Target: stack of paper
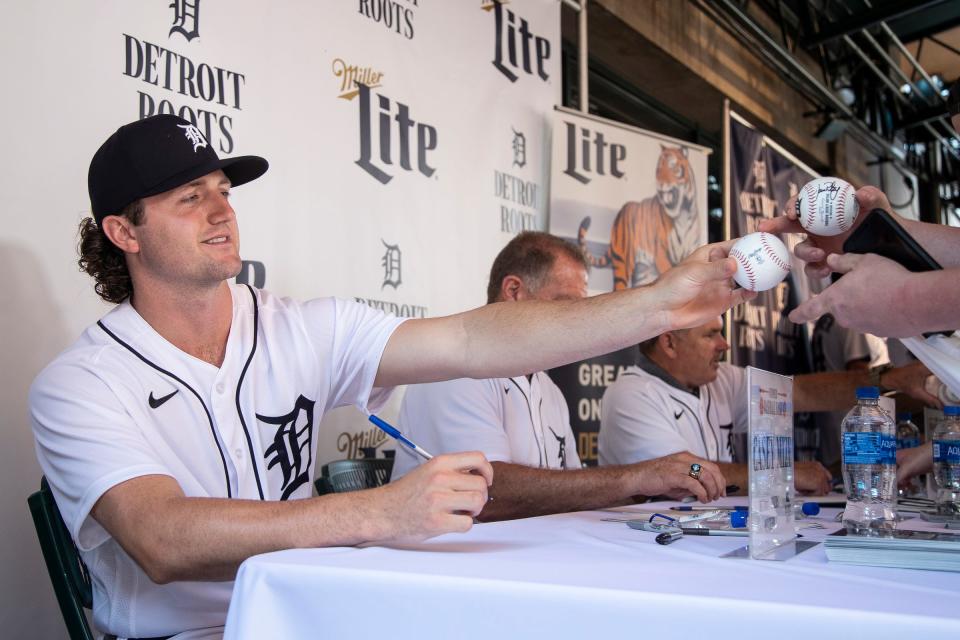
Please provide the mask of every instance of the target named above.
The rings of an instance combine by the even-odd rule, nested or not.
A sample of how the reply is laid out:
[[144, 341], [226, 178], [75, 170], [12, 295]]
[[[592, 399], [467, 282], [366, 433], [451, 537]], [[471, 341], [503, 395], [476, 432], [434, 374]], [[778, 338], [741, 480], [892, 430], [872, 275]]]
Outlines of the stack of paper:
[[960, 534], [906, 530], [896, 530], [891, 537], [858, 536], [850, 534], [844, 529], [827, 536], [825, 543], [825, 548], [828, 559], [835, 562], [899, 568], [906, 568], [947, 571], [960, 571]]

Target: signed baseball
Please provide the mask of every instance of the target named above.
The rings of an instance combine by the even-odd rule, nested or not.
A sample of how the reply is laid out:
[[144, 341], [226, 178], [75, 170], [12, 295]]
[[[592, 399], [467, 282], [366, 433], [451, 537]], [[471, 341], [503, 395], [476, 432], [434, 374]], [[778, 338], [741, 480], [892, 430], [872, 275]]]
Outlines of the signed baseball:
[[790, 271], [790, 259], [788, 250], [781, 240], [774, 235], [762, 232], [756, 232], [740, 238], [733, 246], [728, 255], [736, 259], [738, 267], [734, 279], [742, 288], [754, 291], [764, 291], [772, 288], [782, 281]]
[[820, 236], [834, 236], [849, 230], [857, 217], [859, 209], [854, 187], [844, 180], [833, 177], [823, 177], [808, 182], [801, 190], [797, 197], [796, 212], [800, 223], [807, 232]]

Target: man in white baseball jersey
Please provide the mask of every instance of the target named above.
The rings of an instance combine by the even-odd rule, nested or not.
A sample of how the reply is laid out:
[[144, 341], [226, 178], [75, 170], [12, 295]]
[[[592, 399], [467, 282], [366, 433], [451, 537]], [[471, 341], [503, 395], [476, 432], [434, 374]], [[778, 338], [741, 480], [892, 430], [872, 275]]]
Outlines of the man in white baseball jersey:
[[[494, 467], [494, 481], [489, 490], [491, 498], [477, 519], [495, 520], [605, 507], [631, 502], [633, 496], [669, 494], [678, 497], [698, 493], [698, 497], [712, 499], [722, 494], [726, 483], [713, 464], [685, 453], [653, 461], [611, 469], [581, 468], [563, 394], [546, 373], [539, 371], [533, 374], [489, 379], [462, 379], [408, 386], [401, 408], [399, 426], [404, 435], [428, 451], [445, 453], [466, 450], [480, 450]], [[583, 254], [573, 244], [543, 232], [523, 232], [510, 241], [493, 261], [488, 286], [488, 304], [528, 300], [553, 301], [586, 298], [588, 265]], [[392, 477], [399, 478], [417, 468], [421, 460], [404, 447], [398, 448]], [[701, 483], [691, 482], [689, 471], [691, 463], [701, 464]]]
[[[616, 465], [655, 458], [678, 451], [687, 451], [716, 462], [727, 480], [745, 490], [748, 485], [747, 465], [733, 462], [733, 433], [746, 433], [748, 412], [745, 369], [720, 361], [730, 345], [723, 339], [721, 319], [716, 318], [704, 325], [687, 330], [671, 331], [641, 343], [638, 365], [627, 369], [605, 392], [601, 406], [601, 425], [598, 444], [600, 465]], [[872, 384], [868, 371], [845, 371], [800, 375], [794, 377], [794, 406], [797, 411], [827, 411], [851, 406], [856, 387]], [[899, 389], [927, 402], [936, 402], [922, 387], [928, 373], [920, 364], [884, 371], [879, 382], [886, 388]], [[797, 462], [795, 481], [798, 490], [825, 494], [830, 488], [830, 473], [818, 462]]]
[[375, 490], [310, 498], [319, 423], [326, 410], [349, 403], [373, 411], [394, 385], [463, 377], [507, 376], [554, 366], [621, 347], [662, 331], [696, 324], [751, 296], [730, 286], [735, 264], [726, 256], [730, 243], [703, 247], [657, 285], [586, 301], [492, 305], [451, 317], [401, 321], [358, 304], [327, 298], [302, 303], [227, 282], [241, 270], [238, 223], [228, 199], [231, 188], [264, 174], [267, 162], [255, 156], [220, 160], [195, 125], [174, 116], [162, 114], [120, 127], [96, 152], [89, 168], [88, 183], [93, 215], [81, 222], [80, 266], [95, 279], [98, 295], [119, 305], [97, 322], [37, 377], [29, 396], [39, 461], [93, 580], [95, 626], [109, 634], [125, 637], [217, 637], [224, 621], [235, 570], [249, 556], [278, 549], [414, 539], [467, 529], [486, 502], [493, 469], [479, 452], [442, 455], [396, 482]]

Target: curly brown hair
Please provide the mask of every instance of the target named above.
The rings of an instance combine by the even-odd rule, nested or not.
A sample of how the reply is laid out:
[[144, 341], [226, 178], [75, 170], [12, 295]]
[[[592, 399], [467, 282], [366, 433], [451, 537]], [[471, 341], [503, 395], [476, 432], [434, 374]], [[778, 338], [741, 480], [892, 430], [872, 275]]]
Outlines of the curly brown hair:
[[[85, 272], [95, 279], [95, 292], [106, 301], [120, 304], [134, 293], [132, 283], [123, 251], [108, 239], [92, 217], [86, 217], [79, 223], [78, 264], [81, 271]], [[145, 208], [142, 200], [136, 200], [121, 211], [119, 215], [128, 219], [135, 225], [141, 225]]]

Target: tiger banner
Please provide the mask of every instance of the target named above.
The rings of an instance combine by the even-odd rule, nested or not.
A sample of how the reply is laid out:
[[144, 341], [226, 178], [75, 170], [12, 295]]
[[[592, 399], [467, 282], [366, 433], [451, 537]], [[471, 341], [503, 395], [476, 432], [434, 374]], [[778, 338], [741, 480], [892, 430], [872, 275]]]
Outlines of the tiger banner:
[[[612, 121], [557, 107], [554, 113], [551, 181], [550, 232], [581, 246], [592, 265], [588, 287], [590, 295], [650, 284], [707, 240], [707, 159], [710, 149]], [[590, 467], [597, 464], [597, 445], [603, 392], [625, 368], [635, 363], [638, 348], [634, 347], [558, 368], [548, 372], [565, 395], [581, 461]]]

